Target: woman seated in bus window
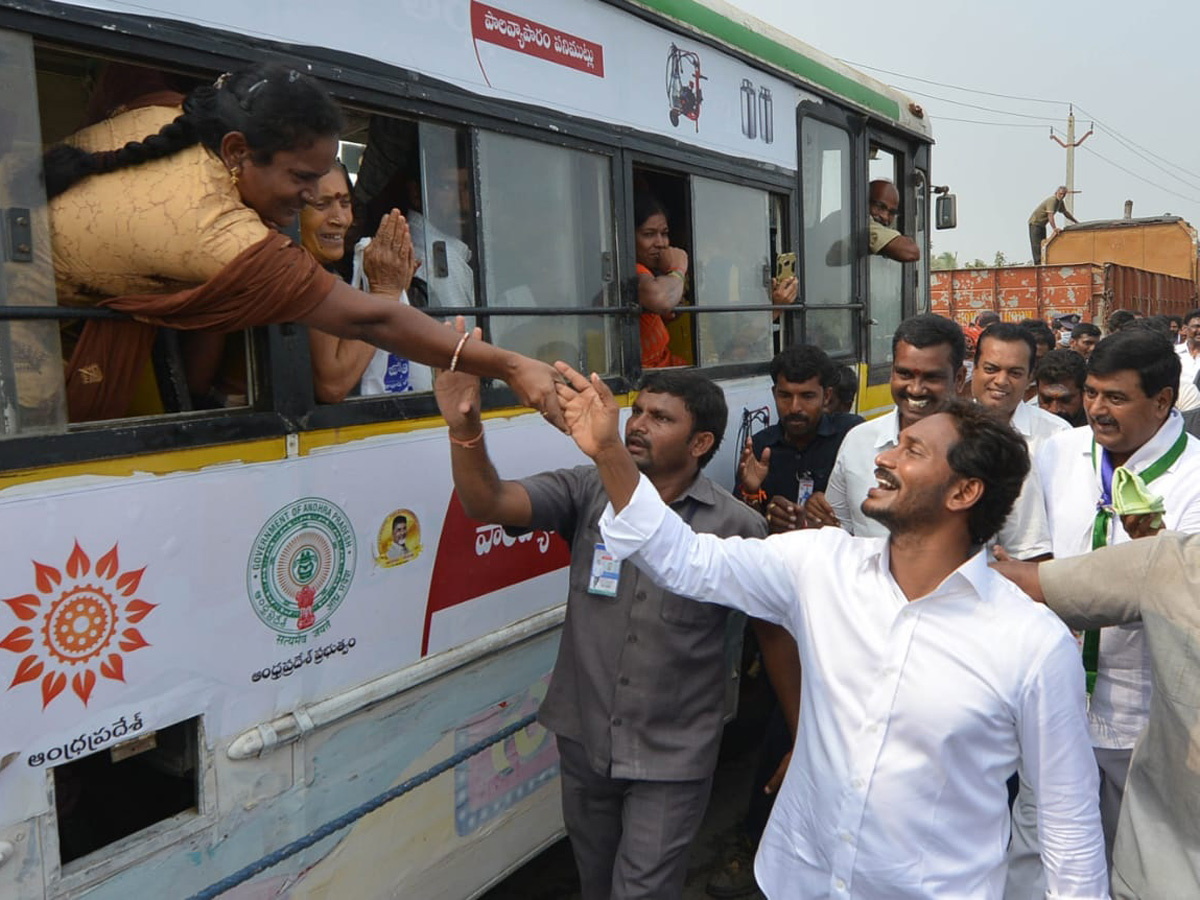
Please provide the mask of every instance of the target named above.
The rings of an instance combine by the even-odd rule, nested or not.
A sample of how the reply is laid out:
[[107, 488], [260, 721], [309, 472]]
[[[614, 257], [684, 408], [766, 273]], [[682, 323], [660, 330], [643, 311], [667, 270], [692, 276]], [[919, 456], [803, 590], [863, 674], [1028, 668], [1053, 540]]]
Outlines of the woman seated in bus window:
[[179, 107], [153, 105], [124, 111], [82, 131], [46, 154], [45, 171], [59, 302], [71, 305], [100, 305], [135, 315], [137, 320], [88, 320], [67, 368], [68, 407], [74, 422], [124, 416], [158, 326], [221, 333], [254, 326], [297, 321], [338, 336], [368, 341], [407, 358], [506, 379], [521, 402], [538, 407], [559, 423], [554, 370], [548, 365], [476, 340], [464, 341], [432, 319], [400, 303], [354, 290], [321, 267], [309, 253], [280, 233], [312, 198], [319, 179], [333, 166], [342, 119], [338, 107], [315, 81], [294, 71], [262, 66], [222, 76], [215, 84], [194, 89]]
[[684, 250], [670, 245], [667, 215], [661, 204], [649, 194], [642, 193], [635, 196], [635, 236], [639, 302], [643, 310], [640, 319], [640, 338], [643, 369], [687, 365], [687, 361], [670, 351], [670, 336], [665, 323], [674, 318], [674, 310], [684, 297], [688, 267], [688, 255]]
[[[410, 366], [406, 359], [389, 368], [388, 362], [395, 357], [363, 341], [341, 338], [316, 330], [309, 330], [309, 345], [315, 397], [321, 403], [336, 403], [348, 396], [363, 379], [360, 394], [371, 394], [429, 389], [431, 380], [427, 367]], [[394, 302], [408, 303], [407, 293], [418, 264], [405, 218], [394, 210], [386, 214], [374, 238], [363, 238], [355, 249], [355, 276], [352, 285]], [[351, 182], [345, 168], [339, 161], [318, 183], [314, 198], [300, 214], [301, 243], [323, 266], [332, 271], [345, 255], [347, 233], [354, 220]], [[417, 384], [408, 376], [419, 368], [424, 376], [423, 384]], [[363, 377], [371, 368], [382, 369], [369, 378]]]

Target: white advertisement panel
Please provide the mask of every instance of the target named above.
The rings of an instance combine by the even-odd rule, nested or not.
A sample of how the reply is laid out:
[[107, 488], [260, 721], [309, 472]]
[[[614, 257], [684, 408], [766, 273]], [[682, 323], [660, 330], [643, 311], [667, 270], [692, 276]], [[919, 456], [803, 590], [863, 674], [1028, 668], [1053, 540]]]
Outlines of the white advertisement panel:
[[201, 7], [178, 0], [157, 0], [149, 5], [102, 0], [78, 4], [109, 11], [161, 17], [292, 44], [319, 46], [402, 67], [480, 94], [661, 135], [698, 147], [770, 163], [789, 169], [796, 169], [795, 107], [801, 95], [796, 88], [731, 56], [595, 0], [500, 0], [497, 4], [468, 0], [400, 0], [383, 8], [371, 0], [344, 0], [333, 14], [327, 4], [296, 0], [283, 15], [276, 5], [214, 0]]
[[[391, 672], [565, 601], [568, 552], [562, 539], [542, 531], [513, 538], [500, 529], [469, 520], [452, 492], [444, 429], [332, 448], [298, 459], [177, 474], [32, 486], [27, 495], [0, 494], [0, 530], [11, 537], [0, 549], [0, 761], [0, 827], [46, 811], [45, 769], [109, 747], [139, 734], [203, 714], [209, 740], [226, 739], [246, 728]], [[534, 415], [488, 425], [489, 446], [506, 478], [585, 461], [566, 437], [557, 436]]]

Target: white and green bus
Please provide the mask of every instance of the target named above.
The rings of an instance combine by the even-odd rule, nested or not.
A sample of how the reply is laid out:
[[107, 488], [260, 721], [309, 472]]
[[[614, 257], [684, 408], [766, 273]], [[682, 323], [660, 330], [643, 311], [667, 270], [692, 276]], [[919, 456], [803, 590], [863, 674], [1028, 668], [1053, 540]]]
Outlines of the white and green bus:
[[[198, 85], [247, 62], [279, 62], [319, 78], [345, 110], [341, 150], [362, 211], [410, 202], [424, 211], [419, 295], [432, 315], [444, 315], [451, 281], [493, 343], [600, 373], [626, 403], [641, 373], [632, 212], [636, 192], [649, 189], [670, 211], [672, 241], [692, 258], [686, 303], [670, 326], [671, 351], [723, 384], [732, 414], [729, 433], [709, 472], [732, 487], [738, 430], [770, 404], [766, 365], [781, 345], [812, 341], [860, 372], [860, 412], [886, 407], [891, 335], [900, 318], [927, 308], [931, 130], [922, 110], [902, 95], [717, 0], [405, 0], [390, 5], [93, 0], [0, 0], [0, 578], [0, 898], [195, 896], [264, 857], [276, 856], [223, 897], [475, 897], [562, 834], [554, 741], [528, 718], [542, 697], [554, 662], [568, 579], [566, 545], [546, 532], [517, 537], [466, 517], [453, 495], [445, 430], [428, 391], [317, 402], [303, 327], [283, 324], [228, 337], [229, 382], [220, 405], [205, 409], [179, 387], [178, 350], [165, 329], [140, 390], [139, 416], [75, 424], [65, 414], [60, 345], [74, 312], [56, 305], [47, 212], [37, 168], [43, 151], [107, 110], [114, 93]], [[583, 461], [572, 446], [498, 384], [484, 386], [490, 450], [505, 478]], [[910, 266], [867, 255], [867, 182], [882, 176], [900, 188], [899, 228], [919, 241], [924, 259]], [[281, 849], [515, 723], [516, 732], [290, 856]], [[783, 253], [796, 254], [800, 297], [776, 317], [769, 306], [770, 279]], [[393, 546], [399, 519], [406, 524], [402, 553]]]

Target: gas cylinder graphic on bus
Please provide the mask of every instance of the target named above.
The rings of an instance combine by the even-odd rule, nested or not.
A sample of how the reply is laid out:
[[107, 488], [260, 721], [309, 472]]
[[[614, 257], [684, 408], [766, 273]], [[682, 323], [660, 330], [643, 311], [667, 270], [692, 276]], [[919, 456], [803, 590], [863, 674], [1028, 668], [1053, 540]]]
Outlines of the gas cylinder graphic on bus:
[[[773, 143], [773, 105], [771, 89], [764, 86], [759, 88], [758, 101], [760, 116], [760, 134], [763, 141], [768, 144]], [[753, 98], [751, 98], [751, 106], [753, 106]]]
[[751, 140], [755, 139], [757, 135], [756, 119], [757, 107], [755, 89], [753, 83], [748, 79], [742, 79], [741, 89], [741, 121], [742, 131], [745, 137]]

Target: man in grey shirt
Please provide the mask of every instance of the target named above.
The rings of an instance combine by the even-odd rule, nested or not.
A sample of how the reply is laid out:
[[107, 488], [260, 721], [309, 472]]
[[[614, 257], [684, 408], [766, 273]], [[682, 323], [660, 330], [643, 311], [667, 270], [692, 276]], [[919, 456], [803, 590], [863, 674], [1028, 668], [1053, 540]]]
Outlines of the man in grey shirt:
[[[666, 592], [631, 564], [618, 562], [604, 547], [597, 522], [609, 499], [593, 466], [547, 472], [517, 481], [501, 481], [487, 455], [479, 409], [478, 378], [443, 371], [434, 385], [439, 406], [448, 423], [455, 488], [467, 513], [474, 518], [519, 530], [554, 529], [571, 544], [570, 590], [558, 658], [538, 720], [556, 734], [561, 762], [564, 820], [580, 874], [583, 900], [667, 900], [681, 896], [690, 844], [699, 827], [708, 800], [724, 718], [726, 610]], [[648, 374], [626, 424], [625, 445], [663, 499], [697, 530], [720, 535], [765, 536], [764, 519], [700, 473], [720, 445], [728, 413], [721, 388], [694, 371], [664, 370]]]
[[[1145, 630], [1154, 685], [1147, 726], [1133, 750], [1116, 836], [1111, 884], [1114, 899], [1200, 897], [1200, 767], [1196, 762], [1200, 744], [1200, 536], [1165, 531], [1158, 536], [1107, 547], [1082, 556], [1042, 563], [997, 563], [997, 567], [1027, 593], [1044, 602], [1072, 628], [1089, 629], [1141, 621]], [[1144, 515], [1137, 525], [1123, 521], [1129, 533], [1150, 534]]]

